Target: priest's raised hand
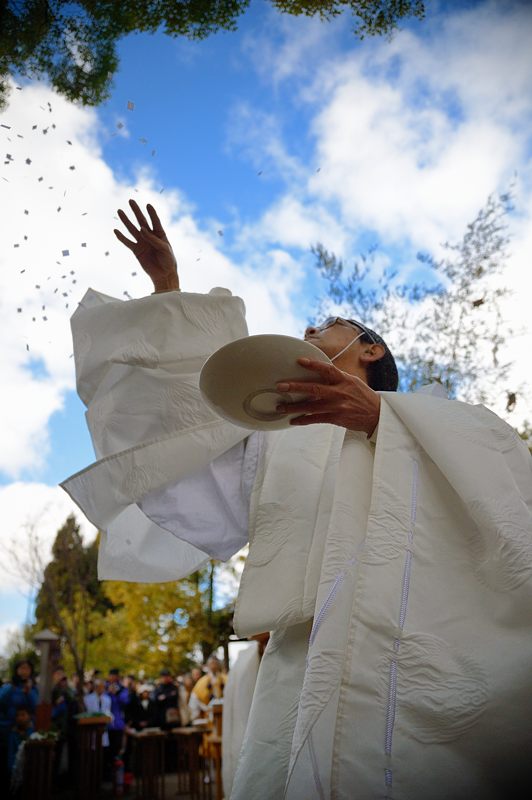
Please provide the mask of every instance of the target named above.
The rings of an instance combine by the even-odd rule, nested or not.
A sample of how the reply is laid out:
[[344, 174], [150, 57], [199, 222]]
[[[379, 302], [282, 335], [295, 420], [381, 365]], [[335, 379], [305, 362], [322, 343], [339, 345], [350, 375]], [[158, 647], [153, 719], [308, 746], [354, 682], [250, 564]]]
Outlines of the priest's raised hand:
[[136, 201], [131, 199], [129, 204], [138, 225], [134, 224], [121, 208], [117, 212], [120, 219], [132, 237], [134, 241], [130, 240], [120, 231], [115, 228], [114, 232], [119, 241], [131, 250], [139, 262], [141, 266], [151, 279], [156, 293], [174, 290], [180, 290], [176, 258], [156, 211], [152, 205], [147, 204], [147, 210], [151, 223], [151, 227]]

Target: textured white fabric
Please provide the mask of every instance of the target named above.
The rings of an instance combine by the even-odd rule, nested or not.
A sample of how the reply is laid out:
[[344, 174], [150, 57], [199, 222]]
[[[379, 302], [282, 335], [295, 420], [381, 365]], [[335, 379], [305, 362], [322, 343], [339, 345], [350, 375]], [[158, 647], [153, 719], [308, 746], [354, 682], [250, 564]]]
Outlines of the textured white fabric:
[[260, 662], [259, 649], [258, 643], [253, 641], [239, 655], [235, 663], [229, 672], [224, 691], [223, 708], [222, 747], [222, 776], [224, 796], [229, 799], [231, 793], [233, 780], [240, 752], [244, 741], [246, 728], [253, 697]]
[[[384, 393], [371, 484], [363, 476], [368, 469], [368, 441], [346, 436], [334, 484], [336, 493], [331, 514], [312, 526], [312, 541], [293, 533], [287, 519], [306, 495], [304, 486], [288, 494], [286, 519], [278, 511], [268, 522], [267, 509], [280, 465], [272, 458], [254, 492], [255, 526], [240, 589], [235, 620], [238, 632], [249, 634], [269, 626], [275, 629], [261, 664], [248, 730], [230, 800], [244, 800], [252, 785], [256, 800], [330, 798], [345, 800], [388, 797], [403, 800], [491, 799], [523, 795], [532, 743], [532, 694], [528, 677], [532, 660], [532, 490], [530, 453], [512, 429], [488, 411], [432, 396]], [[314, 609], [302, 602], [305, 591], [311, 595], [316, 584]], [[277, 444], [277, 453], [287, 458], [289, 441]], [[312, 624], [320, 616], [322, 621], [309, 648]], [[327, 481], [322, 484], [321, 507], [326, 506]], [[315, 585], [316, 566], [310, 553], [320, 562]]]
[[[243, 302], [223, 289], [206, 296], [172, 292], [126, 302], [89, 290], [72, 317], [72, 326], [78, 393], [87, 406], [87, 419], [98, 461], [61, 484], [94, 525], [104, 531], [99, 556], [99, 578], [152, 582], [174, 580], [202, 566], [210, 555], [227, 558], [239, 549], [247, 538], [243, 525], [242, 508], [249, 486], [235, 487], [231, 478], [225, 485], [227, 459], [246, 464], [243, 447], [234, 447], [248, 438], [250, 432], [219, 419], [204, 404], [198, 388], [199, 372], [206, 358], [222, 345], [247, 334]], [[192, 474], [205, 488], [219, 484], [222, 492], [205, 494], [201, 520], [179, 510], [170, 530], [162, 528], [145, 515], [137, 504], [152, 493], [185, 479], [190, 490]], [[208, 534], [219, 526], [225, 531], [213, 550]], [[186, 503], [186, 493], [177, 489], [178, 501]], [[221, 462], [216, 459], [232, 450]], [[207, 534], [198, 539], [201, 529]]]

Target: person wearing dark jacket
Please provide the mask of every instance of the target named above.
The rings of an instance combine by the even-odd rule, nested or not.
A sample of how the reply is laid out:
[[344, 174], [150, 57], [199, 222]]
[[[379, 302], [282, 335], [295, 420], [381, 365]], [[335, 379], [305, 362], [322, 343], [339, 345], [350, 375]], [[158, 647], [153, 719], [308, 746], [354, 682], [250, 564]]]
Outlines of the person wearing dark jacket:
[[154, 700], [150, 696], [153, 688], [147, 685], [141, 685], [138, 690], [138, 694], [130, 695], [130, 700], [126, 708], [125, 713], [126, 725], [138, 731], [151, 727], [155, 727], [157, 722], [157, 707]]
[[120, 677], [120, 671], [116, 668], [109, 670], [108, 679], [106, 683], [106, 694], [111, 698], [111, 712], [113, 720], [108, 729], [109, 739], [109, 744], [111, 763], [119, 754], [123, 753], [125, 745], [124, 739], [125, 719], [125, 711], [129, 698], [129, 691], [122, 683]]
[[179, 726], [180, 723], [178, 705], [178, 689], [168, 669], [162, 669], [160, 673], [160, 681], [153, 692], [152, 697], [155, 707], [155, 715], [156, 725], [162, 729], [168, 729]]
[[38, 690], [34, 682], [34, 672], [33, 665], [26, 659], [16, 662], [11, 681], [0, 688], [0, 790], [7, 786], [8, 774], [8, 746], [11, 732], [15, 725], [17, 710], [23, 707], [27, 709], [32, 724], [35, 719], [35, 713], [38, 700]]

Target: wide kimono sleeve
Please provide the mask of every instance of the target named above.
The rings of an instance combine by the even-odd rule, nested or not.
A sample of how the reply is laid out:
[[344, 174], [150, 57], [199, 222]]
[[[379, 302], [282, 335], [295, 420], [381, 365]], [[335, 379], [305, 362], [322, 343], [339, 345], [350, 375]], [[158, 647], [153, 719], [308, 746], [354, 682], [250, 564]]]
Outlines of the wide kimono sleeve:
[[249, 475], [254, 448], [246, 446], [249, 432], [218, 418], [203, 401], [199, 389], [199, 373], [205, 360], [222, 345], [247, 335], [243, 301], [220, 288], [207, 295], [171, 292], [126, 302], [89, 290], [71, 319], [78, 393], [87, 408], [86, 417], [98, 461], [61, 483], [90, 521], [102, 531], [98, 569], [100, 578], [147, 582], [175, 580], [199, 568], [210, 557], [228, 558], [245, 543], [247, 522], [245, 474]]

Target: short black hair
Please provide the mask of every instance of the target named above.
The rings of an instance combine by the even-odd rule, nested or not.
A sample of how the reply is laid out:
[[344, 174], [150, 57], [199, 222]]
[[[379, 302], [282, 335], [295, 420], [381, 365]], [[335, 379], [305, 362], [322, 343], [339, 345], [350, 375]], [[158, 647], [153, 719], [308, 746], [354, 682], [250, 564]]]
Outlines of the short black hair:
[[399, 380], [398, 370], [393, 356], [385, 341], [375, 332], [363, 324], [353, 319], [348, 319], [347, 321], [358, 327], [364, 333], [361, 337], [361, 341], [374, 344], [378, 344], [384, 347], [385, 351], [384, 355], [376, 361], [370, 363], [367, 368], [368, 376], [368, 383], [371, 388], [376, 391], [397, 391]]

